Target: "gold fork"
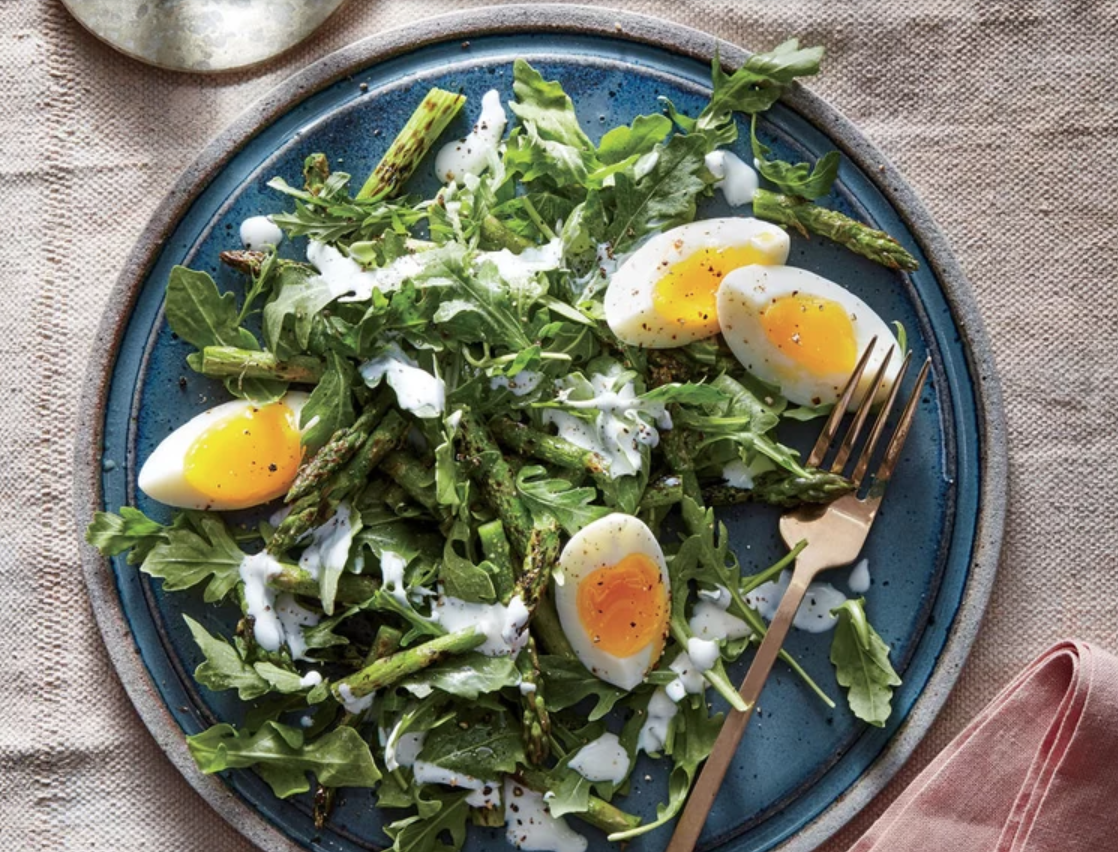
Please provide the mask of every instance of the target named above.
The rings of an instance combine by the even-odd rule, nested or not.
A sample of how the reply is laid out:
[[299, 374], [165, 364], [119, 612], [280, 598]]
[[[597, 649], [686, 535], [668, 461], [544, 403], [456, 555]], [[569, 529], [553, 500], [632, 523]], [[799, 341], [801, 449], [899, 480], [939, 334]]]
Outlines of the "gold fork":
[[[864, 497], [859, 496], [872, 456], [883, 435], [885, 426], [912, 358], [908, 352], [850, 475], [854, 491], [824, 506], [809, 506], [786, 513], [780, 520], [781, 536], [790, 548], [805, 539], [807, 544], [797, 557], [791, 580], [739, 691], [747, 709], [741, 712], [731, 709], [697, 781], [665, 852], [692, 852], [708, 814], [809, 584], [822, 571], [851, 564], [862, 549], [909, 431], [931, 361], [925, 361], [892, 436]], [[810, 467], [821, 467], [854, 396], [877, 341], [873, 339], [862, 356], [829, 417], [806, 463]], [[894, 352], [891, 346], [859, 406], [831, 464], [831, 472], [840, 473], [845, 469], [880, 389]]]

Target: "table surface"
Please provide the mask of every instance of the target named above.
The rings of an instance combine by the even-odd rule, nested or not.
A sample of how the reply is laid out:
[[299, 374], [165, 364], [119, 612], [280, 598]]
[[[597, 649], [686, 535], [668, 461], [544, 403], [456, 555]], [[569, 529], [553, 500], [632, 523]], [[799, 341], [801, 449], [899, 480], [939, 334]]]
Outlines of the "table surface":
[[[1010, 505], [1000, 573], [978, 641], [937, 723], [898, 778], [824, 852], [846, 849], [903, 787], [1028, 660], [1060, 637], [1077, 637], [1118, 652], [1118, 525], [1111, 517], [1118, 490], [1118, 218], [1111, 209], [1118, 182], [1118, 101], [1112, 91], [1118, 72], [1118, 4], [1104, 0], [1091, 3], [792, 0], [749, 4], [728, 0], [615, 0], [616, 5], [703, 29], [750, 48], [766, 48], [793, 34], [829, 48], [824, 74], [810, 86], [852, 120], [906, 175], [946, 234], [973, 285], [999, 365], [1010, 433]], [[85, 32], [55, 0], [0, 3], [0, 372], [7, 397], [0, 494], [0, 749], [0, 849], [251, 850], [179, 777], [138, 719], [108, 662], [84, 592], [73, 513], [72, 451], [85, 365], [108, 294], [146, 220], [187, 163], [241, 110], [290, 74], [353, 40], [430, 15], [484, 3], [404, 0], [349, 4], [301, 47], [256, 71], [205, 78], [153, 69], [118, 55]]]

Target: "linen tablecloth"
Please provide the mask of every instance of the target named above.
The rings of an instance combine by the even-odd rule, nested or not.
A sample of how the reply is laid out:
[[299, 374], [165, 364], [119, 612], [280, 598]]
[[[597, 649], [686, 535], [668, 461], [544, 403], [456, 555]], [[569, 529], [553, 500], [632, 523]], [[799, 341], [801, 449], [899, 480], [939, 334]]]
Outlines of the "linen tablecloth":
[[[944, 230], [977, 294], [999, 365], [1009, 419], [1011, 495], [1001, 571], [978, 642], [937, 723], [903, 772], [825, 851], [845, 850], [902, 788], [1026, 662], [1057, 638], [1071, 635], [1118, 651], [1118, 526], [1111, 513], [1118, 500], [1118, 222], [1114, 209], [1118, 177], [1118, 4], [1107, 2], [764, 0], [615, 0], [618, 6], [694, 26], [749, 47], [766, 49], [792, 33], [829, 48], [824, 74], [809, 85], [852, 120], [905, 174]], [[242, 109], [293, 72], [353, 40], [433, 14], [482, 4], [457, 0], [384, 0], [350, 3], [307, 43], [261, 69], [209, 78], [155, 70], [118, 55], [81, 29], [56, 0], [5, 0], [0, 5], [0, 362], [4, 388], [0, 517], [0, 850], [66, 849], [248, 852], [248, 844], [213, 813], [176, 773], [143, 727], [110, 667], [84, 593], [73, 512], [71, 461], [80, 392], [95, 329], [116, 276], [147, 218], [185, 166]]]

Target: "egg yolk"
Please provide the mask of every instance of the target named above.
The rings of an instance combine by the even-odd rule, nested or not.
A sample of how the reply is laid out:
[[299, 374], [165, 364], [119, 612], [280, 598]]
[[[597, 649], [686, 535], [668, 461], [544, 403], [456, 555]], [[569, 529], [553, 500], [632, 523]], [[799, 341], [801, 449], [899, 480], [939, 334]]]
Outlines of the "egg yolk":
[[660, 568], [651, 558], [643, 554], [630, 554], [614, 565], [600, 567], [583, 578], [579, 585], [577, 596], [577, 608], [582, 626], [599, 649], [616, 657], [628, 657], [652, 643], [662, 643], [668, 615], [668, 598]]
[[813, 374], [817, 375], [846, 374], [852, 372], [856, 362], [857, 348], [853, 324], [845, 308], [838, 302], [807, 295], [794, 294], [776, 299], [761, 312], [761, 321], [766, 336], [781, 352]]
[[211, 426], [196, 439], [187, 451], [184, 466], [184, 476], [189, 485], [207, 497], [248, 506], [266, 502], [285, 494], [294, 480], [301, 460], [301, 443], [294, 412], [282, 403], [272, 403], [258, 407], [252, 407]]
[[667, 322], [688, 330], [700, 330], [707, 336], [712, 336], [719, 331], [716, 294], [723, 278], [733, 270], [747, 265], [772, 262], [770, 240], [761, 234], [755, 237], [746, 245], [723, 247], [704, 247], [671, 266], [656, 283], [653, 290], [653, 302], [656, 313]]

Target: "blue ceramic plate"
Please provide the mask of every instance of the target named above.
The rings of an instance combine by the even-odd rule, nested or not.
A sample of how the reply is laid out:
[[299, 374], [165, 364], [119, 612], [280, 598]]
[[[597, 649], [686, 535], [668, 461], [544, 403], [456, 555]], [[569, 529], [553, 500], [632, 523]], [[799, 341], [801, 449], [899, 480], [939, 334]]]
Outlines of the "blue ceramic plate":
[[[787, 672], [776, 671], [704, 833], [703, 847], [740, 851], [813, 848], [859, 809], [910, 753], [942, 703], [972, 640], [993, 576], [1002, 523], [1004, 439], [996, 386], [968, 289], [935, 228], [900, 178], [846, 122], [810, 94], [798, 89], [766, 116], [762, 128], [781, 158], [797, 162], [839, 147], [846, 155], [830, 205], [892, 233], [921, 261], [920, 271], [909, 276], [888, 271], [824, 240], [795, 238], [789, 263], [824, 273], [862, 296], [883, 318], [903, 321], [917, 359], [932, 355], [933, 371], [888, 500], [866, 548], [873, 579], [866, 606], [904, 678], [887, 728], [866, 728], [846, 710], [827, 658], [830, 637], [796, 633], [788, 647], [841, 703], [830, 711]], [[283, 210], [286, 202], [264, 186], [275, 174], [297, 184], [304, 155], [327, 151], [337, 167], [360, 177], [368, 173], [424, 92], [432, 86], [465, 91], [473, 105], [492, 86], [511, 96], [511, 62], [521, 55], [569, 91], [590, 136], [659, 108], [659, 97], [669, 97], [684, 113], [697, 114], [709, 96], [710, 58], [717, 45], [725, 62], [739, 64], [744, 52], [705, 35], [645, 18], [574, 8], [507, 7], [435, 20], [359, 43], [315, 65], [262, 101], [206, 151], [158, 212], [119, 285], [104, 325], [100, 360], [92, 367], [84, 410], [91, 413], [78, 448], [81, 527], [94, 510], [131, 504], [160, 519], [169, 513], [134, 488], [138, 466], [174, 427], [225, 398], [221, 386], [192, 374], [183, 360], [190, 349], [173, 337], [162, 316], [163, 293], [169, 269], [178, 262], [210, 272], [224, 288], [238, 289], [239, 278], [218, 263], [219, 250], [236, 246], [238, 224], [249, 215]], [[237, 614], [203, 604], [200, 594], [167, 594], [131, 566], [86, 552], [90, 592], [113, 660], [146, 723], [191, 783], [241, 831], [267, 849], [364, 850], [383, 845], [382, 819], [368, 790], [343, 794], [328, 829], [315, 831], [307, 797], [279, 802], [252, 771], [207, 778], [197, 773], [182, 740], [219, 720], [239, 718], [236, 698], [197, 687], [190, 674], [201, 659], [180, 617], [184, 613], [228, 634]], [[746, 570], [770, 564], [781, 551], [773, 512], [750, 507], [722, 513]], [[642, 758], [624, 807], [649, 818], [665, 795], [666, 765]], [[468, 849], [493, 849], [504, 843], [502, 831], [475, 829]], [[668, 837], [665, 830], [632, 843], [632, 850], [660, 850]], [[429, 165], [416, 179], [416, 191], [427, 193], [436, 186]], [[700, 210], [705, 218], [729, 213], [717, 198]], [[588, 829], [593, 849], [610, 848], [601, 835]], [[785, 438], [803, 444], [817, 425]], [[832, 582], [844, 589], [846, 572], [835, 572]], [[465, 131], [465, 117], [449, 133]]]

